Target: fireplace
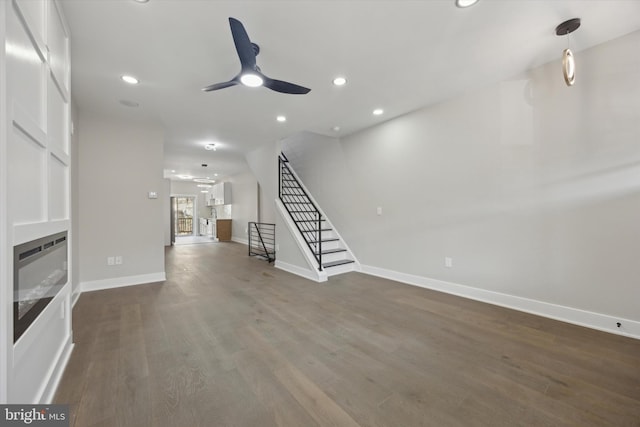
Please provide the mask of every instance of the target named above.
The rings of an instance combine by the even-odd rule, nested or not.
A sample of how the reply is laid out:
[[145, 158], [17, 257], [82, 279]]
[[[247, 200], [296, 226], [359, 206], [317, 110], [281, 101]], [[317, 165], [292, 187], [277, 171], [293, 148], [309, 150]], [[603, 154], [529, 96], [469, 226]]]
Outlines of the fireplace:
[[18, 340], [65, 284], [67, 280], [68, 251], [67, 246], [67, 232], [65, 231], [18, 245], [14, 247], [14, 343]]

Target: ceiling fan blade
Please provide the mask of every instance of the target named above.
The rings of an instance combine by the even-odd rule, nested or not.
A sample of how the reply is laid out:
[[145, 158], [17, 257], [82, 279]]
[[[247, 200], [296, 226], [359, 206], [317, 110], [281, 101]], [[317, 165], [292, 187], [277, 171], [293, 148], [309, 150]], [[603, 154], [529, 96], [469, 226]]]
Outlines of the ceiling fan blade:
[[311, 89], [287, 82], [269, 78], [263, 75], [264, 81], [264, 86], [274, 91], [287, 94], [305, 94], [309, 93]]
[[226, 88], [232, 86], [239, 84], [239, 82], [235, 79], [232, 80], [227, 82], [223, 82], [210, 85], [202, 89], [202, 90], [206, 92], [213, 91]]
[[254, 49], [247, 33], [242, 23], [235, 18], [229, 17], [230, 26], [235, 45], [243, 70], [249, 69], [254, 70], [256, 66], [256, 55]]

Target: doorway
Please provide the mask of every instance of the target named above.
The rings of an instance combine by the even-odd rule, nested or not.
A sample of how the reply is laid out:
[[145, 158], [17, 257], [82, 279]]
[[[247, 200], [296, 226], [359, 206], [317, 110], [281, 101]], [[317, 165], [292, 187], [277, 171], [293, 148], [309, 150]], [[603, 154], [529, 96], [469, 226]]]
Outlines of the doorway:
[[194, 224], [195, 201], [195, 197], [189, 196], [177, 196], [171, 197], [172, 215], [172, 242], [175, 242], [175, 237], [186, 236], [192, 236], [196, 234]]

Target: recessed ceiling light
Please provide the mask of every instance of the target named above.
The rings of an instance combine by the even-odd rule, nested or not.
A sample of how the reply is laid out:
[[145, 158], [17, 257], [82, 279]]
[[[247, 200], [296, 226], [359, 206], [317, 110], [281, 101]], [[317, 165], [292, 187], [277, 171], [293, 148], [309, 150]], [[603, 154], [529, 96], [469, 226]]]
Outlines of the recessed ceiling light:
[[373, 115], [382, 115], [384, 112], [384, 110], [379, 108], [374, 110], [373, 111]]
[[146, 3], [150, 1], [148, 0], [133, 0], [136, 2], [141, 3]]
[[139, 80], [136, 78], [132, 76], [128, 75], [122, 75], [121, 78], [124, 82], [134, 85], [139, 83]]
[[335, 79], [334, 77], [333, 83], [334, 85], [339, 86], [345, 85], [347, 81], [346, 78], [342, 77], [336, 77]]
[[171, 173], [175, 173], [177, 171], [175, 170], [171, 170]]
[[472, 6], [478, 2], [480, 0], [456, 0], [455, 4], [456, 4], [457, 7], [462, 8], [466, 8]]
[[243, 84], [249, 87], [258, 87], [263, 85], [263, 79], [259, 75], [251, 73], [247, 73], [242, 75], [240, 79]]
[[193, 179], [193, 176], [187, 175], [177, 175], [178, 178], [183, 179], [190, 180], [188, 179]]
[[215, 145], [216, 144], [207, 144], [204, 146], [205, 150], [210, 151], [216, 151], [217, 149]]
[[278, 116], [277, 116], [276, 120], [279, 122], [286, 122], [286, 120], [287, 120], [285, 116], [281, 115], [280, 115]]
[[198, 184], [197, 187], [202, 188], [210, 188], [213, 186], [209, 184]]
[[339, 132], [340, 131], [340, 127], [339, 126], [335, 126], [331, 129], [335, 132]]
[[209, 179], [199, 178], [194, 178], [193, 181], [198, 183], [211, 184], [215, 182], [215, 181]]
[[217, 177], [218, 175], [219, 174], [215, 173], [214, 176]]
[[201, 193], [208, 193], [208, 190], [201, 190]]

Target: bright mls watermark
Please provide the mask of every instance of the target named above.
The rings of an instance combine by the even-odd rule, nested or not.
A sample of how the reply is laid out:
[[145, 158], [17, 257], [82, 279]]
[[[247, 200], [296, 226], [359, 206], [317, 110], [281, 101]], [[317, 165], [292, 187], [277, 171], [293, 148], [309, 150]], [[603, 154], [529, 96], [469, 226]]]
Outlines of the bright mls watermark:
[[69, 427], [69, 405], [20, 405], [13, 404], [11, 405], [0, 405], [0, 427], [20, 426], [57, 427]]

